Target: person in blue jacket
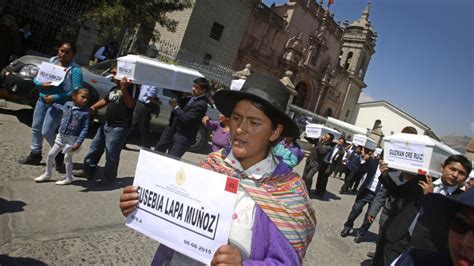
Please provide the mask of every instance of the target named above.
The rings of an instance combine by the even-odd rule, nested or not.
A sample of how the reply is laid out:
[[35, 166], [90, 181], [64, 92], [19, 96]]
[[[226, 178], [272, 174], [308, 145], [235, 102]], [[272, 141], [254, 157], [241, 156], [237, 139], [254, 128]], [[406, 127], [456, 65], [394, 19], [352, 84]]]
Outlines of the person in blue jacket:
[[53, 161], [61, 150], [65, 154], [66, 168], [66, 176], [61, 180], [59, 180], [54, 184], [59, 185], [67, 185], [73, 182], [72, 170], [73, 166], [72, 157], [79, 149], [87, 134], [90, 120], [89, 115], [90, 111], [87, 105], [89, 97], [89, 91], [85, 88], [81, 88], [73, 91], [73, 101], [68, 101], [63, 105], [54, 103], [52, 107], [58, 109], [63, 113], [59, 131], [56, 137], [54, 145], [49, 152], [46, 164], [46, 171], [40, 176], [34, 179], [37, 182], [44, 182], [50, 180], [52, 176], [52, 169]]
[[[22, 164], [39, 165], [42, 159], [42, 146], [44, 137], [51, 147], [54, 145], [56, 132], [61, 120], [62, 114], [61, 110], [52, 108], [53, 103], [63, 104], [71, 98], [72, 93], [75, 89], [82, 88], [83, 84], [83, 77], [81, 69], [73, 60], [76, 50], [75, 45], [69, 42], [63, 42], [59, 47], [57, 56], [52, 57], [48, 62], [67, 68], [66, 76], [63, 81], [57, 86], [53, 86], [48, 83], [42, 83], [34, 79], [35, 84], [39, 87], [39, 97], [33, 113], [32, 130], [32, 141], [30, 154], [24, 159], [18, 162]], [[58, 156], [56, 162], [56, 168], [61, 167], [63, 157]]]

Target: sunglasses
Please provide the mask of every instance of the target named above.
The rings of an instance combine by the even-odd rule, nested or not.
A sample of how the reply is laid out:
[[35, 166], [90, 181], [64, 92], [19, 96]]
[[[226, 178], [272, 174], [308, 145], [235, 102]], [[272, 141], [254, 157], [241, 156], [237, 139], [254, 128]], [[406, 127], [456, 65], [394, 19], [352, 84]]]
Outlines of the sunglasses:
[[450, 229], [459, 234], [465, 234], [469, 231], [474, 231], [474, 227], [466, 223], [463, 219], [456, 217], [450, 221], [449, 226]]

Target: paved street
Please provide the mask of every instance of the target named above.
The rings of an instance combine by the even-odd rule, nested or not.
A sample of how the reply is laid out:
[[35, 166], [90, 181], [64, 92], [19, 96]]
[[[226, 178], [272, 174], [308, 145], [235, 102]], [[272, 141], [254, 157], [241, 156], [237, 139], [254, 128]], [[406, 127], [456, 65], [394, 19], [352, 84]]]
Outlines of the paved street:
[[[148, 265], [151, 260], [158, 243], [127, 228], [118, 207], [118, 200], [122, 187], [132, 183], [138, 152], [126, 150], [122, 152], [119, 171], [119, 183], [112, 188], [104, 190], [97, 188], [94, 184], [77, 178], [72, 185], [60, 187], [51, 182], [36, 184], [32, 179], [44, 172], [44, 166], [31, 166], [19, 165], [16, 161], [27, 155], [31, 141], [31, 132], [30, 128], [32, 109], [26, 106], [9, 103], [5, 109], [0, 107], [0, 265], [31, 263], [35, 264], [68, 265], [112, 264], [117, 265]], [[332, 177], [329, 182], [329, 192], [324, 200], [312, 200], [318, 219], [317, 231], [304, 262], [307, 265], [367, 265], [366, 252], [375, 249], [375, 234], [378, 224], [372, 227], [367, 242], [355, 244], [352, 236], [343, 239], [338, 235], [354, 200], [354, 195], [340, 195], [336, 192], [343, 182]], [[90, 139], [87, 139], [78, 155], [73, 160], [77, 163], [81, 162], [89, 147]], [[186, 153], [184, 159], [197, 162], [205, 156], [201, 154]], [[295, 169], [301, 174], [304, 162]], [[62, 176], [56, 172], [54, 177], [58, 179]], [[360, 217], [356, 222], [356, 226], [362, 223]], [[45, 144], [44, 154], [50, 148]]]

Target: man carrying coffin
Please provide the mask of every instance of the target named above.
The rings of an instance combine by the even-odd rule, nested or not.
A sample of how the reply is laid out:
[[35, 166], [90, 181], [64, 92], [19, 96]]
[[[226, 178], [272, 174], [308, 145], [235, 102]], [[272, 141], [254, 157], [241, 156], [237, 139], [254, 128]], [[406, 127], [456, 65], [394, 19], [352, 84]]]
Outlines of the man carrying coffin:
[[326, 191], [326, 187], [328, 182], [328, 179], [338, 161], [340, 161], [344, 155], [345, 152], [343, 146], [345, 142], [344, 138], [340, 138], [337, 143], [323, 158], [322, 162], [320, 163], [318, 177], [316, 185], [316, 195], [323, 196]]
[[[313, 177], [316, 172], [319, 172], [319, 176], [322, 172], [320, 168], [323, 163], [324, 157], [330, 152], [332, 148], [331, 144], [334, 137], [330, 132], [320, 138], [318, 143], [314, 147], [306, 161], [306, 164], [304, 169], [303, 178], [305, 182], [308, 191], [310, 192], [313, 181]], [[320, 184], [320, 188], [316, 187], [316, 191], [313, 195], [322, 196], [326, 192], [321, 190], [321, 182]], [[307, 137], [306, 139], [310, 141]]]
[[353, 152], [350, 155], [347, 160], [347, 164], [345, 173], [344, 182], [344, 183], [340, 190], [340, 193], [344, 193], [348, 192], [348, 189], [351, 188], [355, 180], [355, 176], [361, 167], [363, 160], [363, 147], [361, 146], [357, 146]]
[[341, 167], [340, 164], [342, 164], [342, 161], [345, 155], [345, 151], [344, 147], [345, 143], [345, 139], [341, 137], [341, 138], [338, 139], [338, 141], [331, 152], [327, 155], [325, 159], [330, 165], [327, 172], [330, 177], [332, 174], [336, 169], [336, 168]]
[[162, 152], [166, 152], [171, 155], [176, 157], [181, 158], [189, 147], [194, 143], [198, 130], [207, 111], [207, 104], [208, 102], [206, 94], [210, 86], [208, 81], [204, 78], [198, 78], [193, 81], [192, 90], [192, 97], [186, 98], [178, 103], [175, 99], [169, 101], [169, 103], [173, 110], [170, 116], [169, 125], [163, 132], [158, 142], [155, 147], [155, 150]]
[[[103, 98], [96, 102], [90, 109], [94, 112], [106, 107], [105, 116], [105, 124], [102, 124], [97, 131], [92, 141], [88, 152], [84, 159], [84, 169], [72, 172], [76, 176], [84, 177], [93, 180], [101, 157], [105, 151], [106, 159], [104, 173], [98, 185], [101, 186], [107, 186], [112, 184], [116, 181], [121, 151], [128, 137], [133, 116], [133, 112], [136, 101], [133, 95], [138, 95], [137, 90], [139, 90], [136, 85], [133, 85], [125, 76], [120, 82], [114, 79], [114, 82], [118, 84], [110, 89], [109, 93]], [[110, 71], [115, 75], [117, 67], [113, 66]]]
[[[447, 247], [448, 225], [445, 220], [441, 220], [437, 219], [435, 214], [438, 207], [424, 200], [423, 207], [409, 229], [411, 236], [410, 245], [414, 247], [440, 252], [448, 252]], [[452, 155], [441, 165], [442, 177], [434, 182], [427, 182], [422, 184], [425, 194], [434, 193], [441, 194], [450, 197], [457, 198], [463, 192], [461, 188], [472, 169], [472, 164], [467, 158], [461, 155]]]
[[355, 243], [360, 243], [363, 239], [368, 231], [373, 220], [368, 220], [369, 214], [369, 210], [371, 206], [376, 194], [382, 187], [379, 181], [379, 177], [381, 173], [378, 168], [379, 162], [379, 158], [372, 156], [366, 161], [367, 169], [367, 175], [359, 190], [351, 211], [347, 219], [341, 232], [341, 237], [347, 237], [353, 227], [355, 219], [361, 214], [365, 205], [368, 204], [368, 209], [364, 219], [363, 223], [357, 232], [356, 238], [354, 240]]
[[[386, 265], [390, 263], [402, 252], [407, 248], [414, 234], [412, 245], [426, 247], [441, 246], [433, 238], [433, 230], [427, 228], [436, 228], [433, 223], [442, 222], [429, 220], [429, 212], [421, 216], [419, 222], [417, 222], [420, 208], [423, 196], [430, 193], [437, 193], [453, 197], [462, 193], [461, 187], [462, 187], [472, 166], [468, 160], [463, 156], [459, 155], [452, 155], [445, 160], [441, 167], [442, 173], [441, 178], [433, 182], [431, 176], [418, 175], [402, 172], [402, 176], [406, 182], [401, 185], [397, 186], [396, 182], [388, 176], [388, 170], [387, 163], [382, 162], [380, 167], [381, 173], [380, 180], [388, 192], [389, 197], [393, 198], [387, 220], [382, 231], [381, 240], [378, 244], [376, 254], [374, 261], [374, 265]], [[421, 214], [426, 213], [422, 209]]]

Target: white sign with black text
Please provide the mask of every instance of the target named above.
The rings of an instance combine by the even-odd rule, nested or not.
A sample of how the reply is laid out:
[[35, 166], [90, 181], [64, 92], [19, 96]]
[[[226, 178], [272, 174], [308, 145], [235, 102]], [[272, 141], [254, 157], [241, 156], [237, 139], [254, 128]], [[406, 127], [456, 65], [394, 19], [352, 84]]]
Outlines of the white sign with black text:
[[139, 204], [137, 210], [128, 216], [126, 225], [156, 240], [174, 250], [196, 260], [206, 264], [210, 263], [216, 250], [228, 242], [239, 182], [236, 178], [230, 177], [148, 151], [141, 150], [139, 155], [134, 182], [139, 189]]
[[51, 86], [56, 86], [60, 85], [63, 81], [66, 75], [68, 68], [63, 67], [61, 66], [46, 62], [42, 62], [38, 71], [36, 78], [39, 82], [46, 84], [53, 85]]
[[135, 64], [134, 62], [119, 60], [117, 60], [117, 77], [126, 77], [129, 79], [133, 79], [135, 71]]
[[389, 164], [402, 165], [406, 165], [415, 168], [423, 168], [424, 164], [425, 150], [425, 145], [420, 143], [409, 142], [399, 141], [391, 141], [389, 149], [386, 150], [385, 155], [386, 160]]

